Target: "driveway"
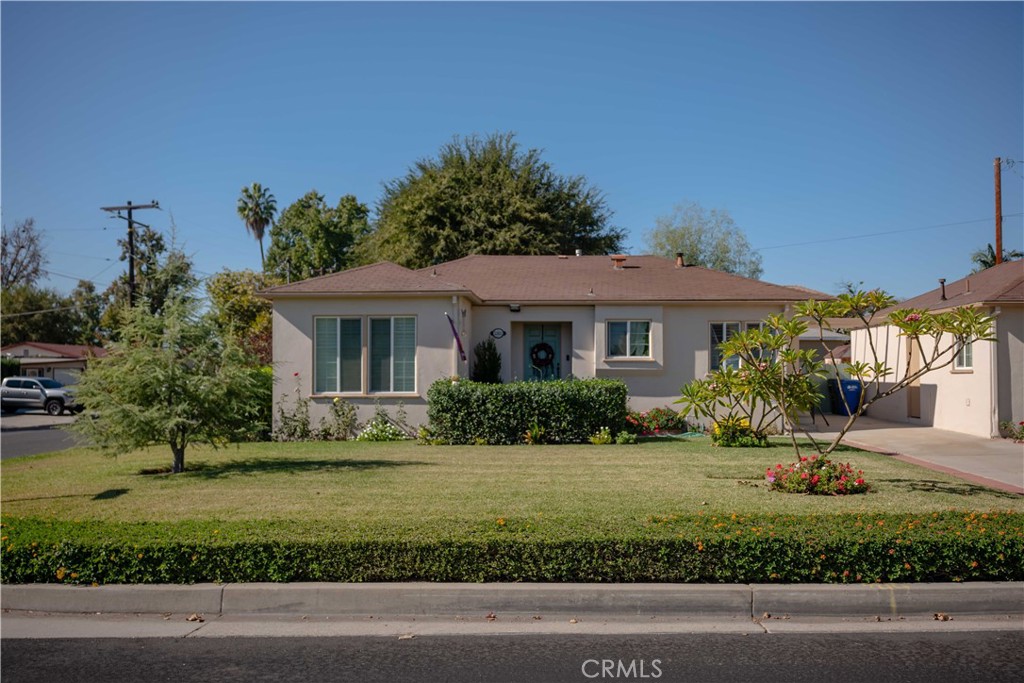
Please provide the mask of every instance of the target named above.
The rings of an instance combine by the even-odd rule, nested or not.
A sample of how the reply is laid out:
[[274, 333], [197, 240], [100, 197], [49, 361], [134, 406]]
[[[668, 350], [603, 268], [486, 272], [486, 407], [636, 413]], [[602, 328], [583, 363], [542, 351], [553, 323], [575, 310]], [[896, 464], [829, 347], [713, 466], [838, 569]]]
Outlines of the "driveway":
[[[1024, 445], [1005, 439], [990, 439], [929, 427], [890, 422], [868, 417], [860, 417], [844, 438], [843, 443], [892, 456], [931, 469], [955, 475], [970, 481], [1009, 492], [1024, 494]], [[838, 415], [826, 415], [831, 425], [825, 426], [819, 416], [815, 431], [822, 434], [835, 433], [845, 424], [845, 418]]]

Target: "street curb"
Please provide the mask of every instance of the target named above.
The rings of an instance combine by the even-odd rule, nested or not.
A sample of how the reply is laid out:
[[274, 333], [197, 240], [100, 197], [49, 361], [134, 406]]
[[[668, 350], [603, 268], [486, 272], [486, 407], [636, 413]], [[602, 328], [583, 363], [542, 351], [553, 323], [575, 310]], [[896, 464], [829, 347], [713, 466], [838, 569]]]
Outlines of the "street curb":
[[765, 615], [798, 617], [929, 616], [938, 613], [965, 615], [1024, 615], [1024, 582], [976, 582], [951, 584], [790, 585], [765, 584], [741, 585], [637, 584], [462, 584], [424, 583], [336, 584], [332, 583], [152, 585], [69, 586], [52, 584], [0, 585], [0, 607], [6, 610], [66, 613], [199, 613], [207, 615], [244, 614], [359, 615], [412, 615], [451, 616], [494, 613], [563, 614], [582, 616], [702, 617], [759, 619]]

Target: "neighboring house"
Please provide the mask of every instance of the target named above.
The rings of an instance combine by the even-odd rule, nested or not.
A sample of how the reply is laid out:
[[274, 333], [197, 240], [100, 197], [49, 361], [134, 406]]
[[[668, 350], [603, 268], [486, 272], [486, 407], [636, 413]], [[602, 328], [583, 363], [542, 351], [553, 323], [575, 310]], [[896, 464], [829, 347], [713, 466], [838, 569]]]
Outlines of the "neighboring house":
[[[995, 342], [975, 342], [969, 345], [948, 366], [924, 375], [918, 383], [871, 406], [868, 414], [881, 419], [935, 427], [985, 437], [999, 436], [999, 422], [1024, 420], [1024, 261], [1017, 260], [1004, 263], [940, 287], [898, 304], [897, 308], [913, 308], [939, 312], [962, 306], [978, 307], [995, 319], [994, 330]], [[902, 377], [908, 368], [920, 368], [920, 351], [890, 326], [881, 325], [851, 332], [851, 355], [853, 361], [873, 362], [868, 345], [870, 334], [882, 359]], [[933, 347], [926, 346], [923, 353], [930, 354]]]
[[[474, 346], [493, 338], [501, 355], [503, 381], [593, 377], [620, 378], [629, 385], [631, 407], [642, 410], [673, 404], [684, 384], [701, 377], [721, 361], [715, 344], [806, 297], [801, 291], [652, 256], [489, 256], [477, 255], [414, 271], [386, 262], [272, 288], [261, 294], [273, 301], [273, 353], [275, 373], [274, 405], [292, 400], [297, 390], [313, 398], [312, 417], [317, 422], [337, 395], [360, 407], [360, 418], [367, 419], [375, 399], [388, 406], [403, 401], [411, 424], [426, 422], [426, 393], [433, 382], [441, 378], [470, 376]], [[461, 359], [446, 313], [459, 333], [467, 358]]]
[[[807, 331], [799, 337], [799, 350], [815, 350], [819, 360], [829, 361], [834, 357], [838, 363], [844, 360], [842, 354], [844, 346], [848, 346], [850, 339], [850, 335], [830, 330], [822, 330], [816, 326], [809, 326]], [[849, 359], [849, 351], [847, 347], [845, 359]], [[825, 298], [832, 298], [828, 295], [821, 295]]]
[[79, 374], [85, 369], [89, 358], [106, 356], [106, 351], [100, 347], [80, 345], [53, 344], [37, 342], [24, 342], [3, 346], [0, 350], [0, 354], [6, 357], [19, 359], [21, 366], [20, 374], [32, 377], [48, 377], [64, 384], [77, 384]]

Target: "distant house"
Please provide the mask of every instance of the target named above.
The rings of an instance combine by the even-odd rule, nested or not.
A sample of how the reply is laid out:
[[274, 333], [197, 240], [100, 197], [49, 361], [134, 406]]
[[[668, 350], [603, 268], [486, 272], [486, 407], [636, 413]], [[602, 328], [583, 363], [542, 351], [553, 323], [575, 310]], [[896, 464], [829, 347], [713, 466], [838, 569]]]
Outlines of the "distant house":
[[3, 346], [0, 350], [0, 355], [9, 358], [16, 358], [21, 362], [21, 375], [36, 377], [48, 377], [64, 384], [77, 384], [79, 374], [85, 369], [89, 358], [106, 356], [106, 351], [100, 347], [80, 345], [53, 344], [37, 342], [24, 342]]
[[[898, 308], [915, 308], [939, 312], [962, 306], [978, 307], [995, 319], [995, 342], [975, 342], [964, 349], [948, 367], [926, 374], [918, 383], [871, 406], [869, 412], [874, 417], [897, 422], [929, 426], [986, 437], [998, 437], [1000, 421], [1019, 421], [1024, 419], [1024, 261], [1017, 260], [1004, 263], [929, 291], [899, 304]], [[889, 325], [851, 331], [851, 356], [853, 361], [871, 361], [868, 344], [870, 335], [886, 362], [900, 376], [920, 363], [920, 351]]]
[[[492, 256], [476, 255], [414, 271], [386, 262], [272, 288], [262, 294], [273, 301], [273, 353], [275, 372], [275, 404], [292, 398], [297, 390], [313, 399], [312, 419], [324, 415], [333, 397], [339, 396], [359, 406], [363, 420], [376, 399], [386, 405], [403, 401], [412, 424], [426, 421], [426, 392], [438, 378], [470, 376], [475, 345], [492, 338], [502, 358], [502, 380], [543, 380], [576, 377], [615, 377], [627, 382], [632, 408], [643, 410], [671, 404], [679, 396], [681, 387], [723, 363], [738, 363], [737, 359], [721, 359], [716, 344], [739, 331], [755, 325], [772, 313], [786, 313], [792, 303], [808, 298], [806, 292], [653, 256]], [[457, 332], [467, 357], [462, 360], [451, 324]]]

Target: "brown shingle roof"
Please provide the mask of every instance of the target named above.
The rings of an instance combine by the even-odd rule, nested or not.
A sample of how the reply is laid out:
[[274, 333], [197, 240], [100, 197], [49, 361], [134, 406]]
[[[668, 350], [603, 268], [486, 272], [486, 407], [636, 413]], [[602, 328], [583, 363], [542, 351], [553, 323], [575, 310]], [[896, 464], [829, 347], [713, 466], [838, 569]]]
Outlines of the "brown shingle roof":
[[75, 358], [102, 357], [107, 355], [107, 351], [101, 347], [84, 345], [55, 344], [40, 342], [22, 342], [20, 343], [10, 344], [6, 345], [0, 349], [0, 353], [4, 353], [11, 348], [18, 346], [29, 346], [46, 352], [53, 355], [51, 357], [68, 358]]
[[610, 256], [496, 256], [474, 255], [418, 271], [424, 273], [436, 271], [439, 277], [463, 286], [485, 302], [531, 302], [692, 301], [798, 301], [806, 298], [806, 292], [695, 266], [677, 268], [674, 260], [653, 256], [627, 256], [621, 269], [614, 268]]
[[899, 303], [895, 308], [915, 308], [935, 310], [986, 303], [996, 304], [1003, 303], [1024, 303], [1024, 260], [1008, 261], [945, 285], [946, 299], [941, 298], [942, 287], [938, 287], [918, 296]]
[[465, 292], [464, 288], [433, 275], [429, 272], [414, 271], [389, 262], [381, 262], [376, 264], [365, 266], [289, 284], [273, 287], [261, 292], [269, 298], [282, 294], [376, 294], [399, 293], [409, 294], [418, 293], [456, 293]]
[[269, 298], [281, 295], [452, 293], [472, 294], [484, 302], [562, 302], [723, 301], [797, 301], [807, 298], [807, 290], [780, 286], [696, 266], [676, 267], [674, 260], [653, 256], [625, 256], [622, 268], [615, 268], [609, 256], [504, 256], [474, 255], [415, 271], [385, 262], [268, 289], [263, 294]]

